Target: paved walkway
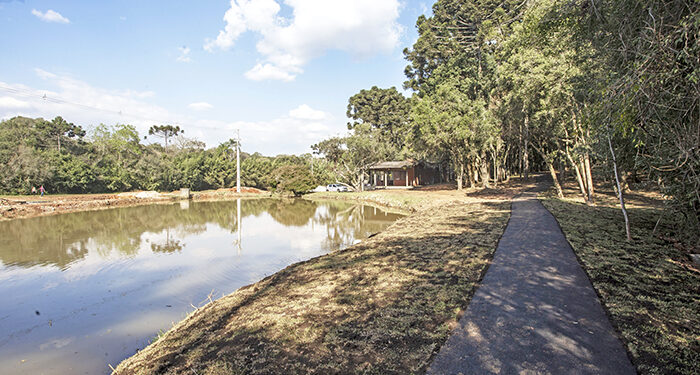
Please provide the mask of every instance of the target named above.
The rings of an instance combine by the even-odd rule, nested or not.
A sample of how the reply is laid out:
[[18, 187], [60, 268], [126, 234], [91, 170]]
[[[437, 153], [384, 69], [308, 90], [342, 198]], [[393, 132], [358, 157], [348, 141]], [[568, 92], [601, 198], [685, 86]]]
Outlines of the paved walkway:
[[492, 264], [459, 323], [428, 369], [427, 374], [636, 374], [593, 289], [553, 216], [537, 201], [535, 192], [527, 192], [514, 199], [511, 218], [496, 251]]

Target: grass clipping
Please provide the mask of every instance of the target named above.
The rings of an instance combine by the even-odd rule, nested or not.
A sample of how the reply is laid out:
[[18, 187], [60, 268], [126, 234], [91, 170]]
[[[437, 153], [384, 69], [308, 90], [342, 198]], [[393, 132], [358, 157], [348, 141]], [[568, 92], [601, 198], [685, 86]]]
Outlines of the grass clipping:
[[120, 374], [196, 373], [201, 374], [279, 374], [302, 373], [332, 374], [336, 373], [405, 374], [424, 372], [433, 356], [444, 342], [471, 298], [491, 259], [509, 216], [509, 202], [481, 203], [452, 202], [437, 209], [427, 209], [397, 222], [384, 232], [351, 248], [295, 264], [255, 284], [245, 287], [198, 310], [154, 343], [120, 364], [116, 371]]

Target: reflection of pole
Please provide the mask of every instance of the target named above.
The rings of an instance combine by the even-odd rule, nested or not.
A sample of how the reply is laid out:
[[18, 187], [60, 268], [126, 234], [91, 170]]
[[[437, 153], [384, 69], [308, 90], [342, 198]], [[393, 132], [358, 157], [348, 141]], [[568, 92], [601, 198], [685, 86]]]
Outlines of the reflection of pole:
[[241, 212], [240, 214], [241, 208], [241, 200], [239, 197], [237, 200], [237, 228], [238, 236], [237, 241], [238, 249], [238, 255], [240, 255], [241, 251]]
[[[237, 129], [236, 153], [237, 163], [237, 173], [236, 188], [236, 192], [240, 194], [240, 131], [241, 130]], [[240, 201], [239, 203], [239, 212], [240, 210]]]

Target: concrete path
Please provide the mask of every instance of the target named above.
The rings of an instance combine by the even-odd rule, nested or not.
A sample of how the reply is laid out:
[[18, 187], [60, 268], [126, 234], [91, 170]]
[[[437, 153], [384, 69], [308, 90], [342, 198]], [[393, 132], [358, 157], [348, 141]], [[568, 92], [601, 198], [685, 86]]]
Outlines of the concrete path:
[[637, 374], [602, 308], [589, 280], [583, 271], [553, 216], [537, 201], [535, 192], [527, 192], [514, 199], [511, 218], [496, 251], [492, 264], [459, 323], [428, 369], [427, 374]]

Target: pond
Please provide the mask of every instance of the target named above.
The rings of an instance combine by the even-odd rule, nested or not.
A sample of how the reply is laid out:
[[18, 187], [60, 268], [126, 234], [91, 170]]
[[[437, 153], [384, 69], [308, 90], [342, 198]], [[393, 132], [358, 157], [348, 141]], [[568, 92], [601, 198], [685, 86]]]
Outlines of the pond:
[[81, 374], [110, 373], [109, 368], [144, 347], [162, 330], [167, 330], [198, 306], [272, 274], [293, 263], [347, 247], [357, 240], [383, 230], [401, 216], [372, 207], [340, 202], [313, 202], [301, 199], [255, 199], [220, 202], [181, 202], [66, 214], [47, 217], [0, 222], [0, 374]]

